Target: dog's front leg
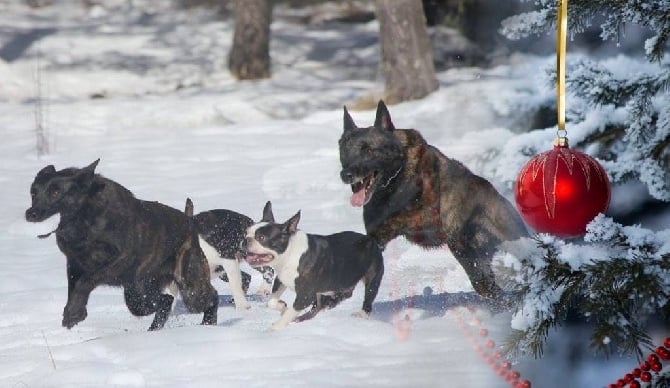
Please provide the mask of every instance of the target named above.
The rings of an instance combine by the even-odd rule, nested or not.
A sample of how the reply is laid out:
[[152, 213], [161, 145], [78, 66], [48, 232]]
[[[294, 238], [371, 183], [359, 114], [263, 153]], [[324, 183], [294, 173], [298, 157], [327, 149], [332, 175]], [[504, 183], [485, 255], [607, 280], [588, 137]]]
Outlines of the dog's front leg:
[[86, 307], [90, 294], [95, 287], [95, 284], [91, 282], [89, 276], [80, 276], [77, 280], [72, 282], [71, 290], [69, 293], [67, 302], [63, 312], [62, 326], [71, 329], [73, 326], [82, 321], [87, 317], [87, 311]]
[[242, 278], [239, 262], [235, 259], [229, 259], [223, 258], [220, 262], [225, 272], [226, 272], [236, 308], [237, 311], [243, 311], [249, 309], [250, 307], [248, 303], [243, 289]]
[[278, 277], [276, 277], [273, 284], [272, 293], [268, 301], [267, 305], [271, 308], [279, 311], [283, 313], [287, 309], [287, 304], [283, 301], [279, 299], [286, 289], [286, 286], [280, 281]]
[[300, 311], [296, 310], [292, 307], [289, 307], [284, 310], [279, 320], [274, 323], [271, 328], [272, 330], [276, 330], [284, 328], [297, 317]]

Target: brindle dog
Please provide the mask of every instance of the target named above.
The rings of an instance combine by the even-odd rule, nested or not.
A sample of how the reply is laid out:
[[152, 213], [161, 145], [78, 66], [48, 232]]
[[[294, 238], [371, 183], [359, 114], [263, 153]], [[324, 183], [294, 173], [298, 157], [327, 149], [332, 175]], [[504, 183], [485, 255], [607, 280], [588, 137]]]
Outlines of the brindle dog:
[[186, 307], [192, 312], [204, 312], [202, 324], [213, 325], [217, 324], [218, 294], [210, 283], [210, 274], [206, 259], [199, 245], [198, 236], [192, 219], [177, 210], [159, 203], [137, 200], [129, 190], [119, 184], [95, 173], [98, 160], [85, 168], [69, 168], [57, 171], [52, 164], [38, 172], [30, 189], [33, 204], [25, 213], [26, 221], [40, 222], [60, 212], [60, 222], [55, 232], [58, 246], [66, 257], [68, 288], [67, 303], [63, 312], [62, 325], [69, 329], [87, 317], [86, 306], [91, 292], [99, 285], [123, 286], [126, 305], [132, 314], [140, 316], [156, 313], [149, 330], [156, 330], [163, 327], [171, 310], [174, 297], [164, 291], [176, 283]]
[[381, 100], [378, 105], [374, 126], [359, 129], [344, 107], [344, 131], [339, 141], [342, 181], [352, 187], [351, 205], [363, 207], [363, 217], [367, 233], [383, 248], [394, 238], [401, 236], [425, 248], [448, 246], [467, 274], [476, 292], [487, 298], [496, 299], [502, 296], [502, 291], [496, 283], [490, 261], [501, 242], [514, 240], [527, 235], [526, 227], [511, 203], [498, 193], [489, 181], [474, 174], [458, 161], [448, 158], [436, 148], [428, 144], [418, 131], [411, 129], [395, 129], [386, 105]]

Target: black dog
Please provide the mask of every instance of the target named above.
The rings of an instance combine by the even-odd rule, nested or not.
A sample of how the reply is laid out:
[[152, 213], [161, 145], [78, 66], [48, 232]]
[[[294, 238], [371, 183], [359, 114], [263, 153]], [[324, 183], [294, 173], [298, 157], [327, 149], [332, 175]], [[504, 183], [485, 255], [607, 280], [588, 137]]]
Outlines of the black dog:
[[383, 248], [390, 241], [398, 236], [403, 236], [412, 242], [427, 248], [448, 246], [467, 274], [474, 288], [480, 295], [495, 299], [502, 295], [502, 290], [496, 285], [491, 265], [492, 257], [501, 242], [515, 240], [528, 234], [525, 226], [515, 209], [487, 180], [470, 172], [463, 164], [444, 155], [437, 149], [427, 143], [418, 131], [411, 129], [395, 129], [385, 103], [380, 100], [373, 127], [358, 128], [345, 108], [344, 113], [344, 131], [339, 141], [342, 181], [352, 187], [351, 205], [363, 207], [363, 217], [367, 233]]
[[55, 232], [58, 246], [67, 258], [68, 296], [61, 324], [69, 329], [86, 318], [88, 298], [93, 289], [100, 285], [123, 286], [126, 304], [131, 313], [138, 316], [155, 315], [149, 330], [156, 330], [163, 327], [169, 315], [174, 297], [163, 291], [175, 283], [181, 293], [185, 306], [192, 312], [204, 312], [202, 324], [213, 325], [217, 324], [218, 294], [211, 284], [207, 262], [198, 243], [198, 237], [192, 220], [179, 211], [156, 202], [149, 202], [136, 199], [131, 192], [117, 183], [94, 173], [99, 160], [82, 169], [70, 168], [56, 171], [52, 164], [40, 170], [30, 188], [32, 205], [25, 213], [26, 221], [40, 222], [60, 212], [60, 222]]
[[[199, 244], [208, 261], [211, 278], [217, 277], [230, 284], [231, 290], [237, 310], [245, 310], [249, 308], [245, 295], [248, 289], [251, 279], [250, 275], [240, 270], [239, 261], [244, 258], [240, 250], [240, 246], [245, 237], [246, 231], [253, 223], [252, 219], [242, 214], [227, 209], [216, 209], [203, 212], [193, 215], [193, 202], [187, 198], [185, 209], [185, 214], [194, 219], [200, 240]], [[265, 281], [270, 289], [274, 276], [274, 270], [270, 267], [255, 268], [261, 272]]]
[[[262, 220], [248, 229], [246, 241], [247, 261], [253, 266], [262, 266], [269, 265], [275, 269], [277, 276], [268, 305], [283, 312], [281, 318], [272, 325], [273, 329], [283, 328], [297, 317], [297, 321], [310, 319], [326, 306], [332, 307], [332, 300], [339, 301], [351, 295], [357, 283], [362, 279], [365, 285], [365, 294], [362, 309], [358, 314], [366, 317], [370, 312], [384, 272], [383, 256], [376, 243], [365, 235], [353, 232], [343, 232], [325, 236], [307, 234], [297, 229], [300, 216], [299, 212], [283, 224], [275, 223], [270, 201], [266, 203]], [[285, 302], [278, 300], [287, 287], [295, 291], [296, 297], [291, 308], [287, 308]], [[312, 309], [298, 318], [299, 313], [311, 305]]]

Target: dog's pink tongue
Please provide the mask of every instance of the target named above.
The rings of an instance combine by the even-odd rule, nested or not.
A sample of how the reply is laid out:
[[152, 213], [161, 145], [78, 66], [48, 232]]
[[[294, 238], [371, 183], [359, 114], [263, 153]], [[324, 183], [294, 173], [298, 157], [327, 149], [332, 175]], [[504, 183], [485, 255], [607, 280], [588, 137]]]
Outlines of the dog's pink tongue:
[[350, 200], [351, 205], [355, 207], [360, 207], [364, 205], [365, 203], [365, 199], [366, 195], [365, 188], [362, 188], [362, 189], [358, 191], [353, 193]]

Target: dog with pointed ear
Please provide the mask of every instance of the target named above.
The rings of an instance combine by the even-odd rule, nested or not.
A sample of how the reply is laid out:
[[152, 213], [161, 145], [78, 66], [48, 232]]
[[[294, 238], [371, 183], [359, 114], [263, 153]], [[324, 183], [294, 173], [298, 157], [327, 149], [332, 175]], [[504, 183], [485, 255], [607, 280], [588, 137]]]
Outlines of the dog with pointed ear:
[[465, 270], [474, 288], [481, 295], [495, 300], [505, 295], [496, 282], [491, 266], [491, 258], [502, 242], [514, 240], [527, 235], [527, 230], [515, 208], [486, 179], [471, 172], [460, 162], [449, 158], [428, 143], [417, 130], [396, 128], [384, 101], [379, 101], [373, 126], [358, 128], [345, 106], [343, 121], [344, 130], [339, 141], [341, 180], [352, 189], [351, 206], [362, 207], [366, 231], [383, 249], [389, 241], [401, 236], [425, 248], [448, 247]]
[[352, 206], [359, 207], [363, 206], [371, 200], [376, 192], [381, 191], [392, 183], [395, 178], [403, 169], [407, 159], [406, 150], [395, 132], [395, 128], [385, 105], [381, 100], [377, 110], [377, 116], [373, 126], [365, 128], [359, 128], [355, 123], [348, 110], [344, 107], [344, 131], [339, 140], [339, 148], [341, 167], [340, 176], [343, 182], [351, 186], [352, 194], [350, 202]]
[[153, 201], [138, 200], [125, 186], [95, 173], [99, 159], [86, 167], [57, 170], [50, 164], [38, 172], [30, 188], [32, 203], [24, 214], [28, 222], [40, 222], [58, 213], [61, 219], [55, 232], [59, 249], [66, 257], [67, 283], [67, 302], [63, 311], [62, 325], [69, 329], [87, 318], [87, 303], [91, 292], [100, 285], [123, 287], [126, 305], [132, 314], [138, 316], [155, 315], [149, 330], [157, 330], [163, 327], [169, 315], [176, 294], [169, 291], [175, 284], [183, 297], [184, 304], [189, 311], [203, 313], [203, 324], [213, 325], [217, 323], [218, 295], [210, 283], [206, 259], [200, 248], [193, 222], [180, 211]]
[[[353, 289], [360, 280], [364, 281], [366, 289], [362, 310], [358, 315], [367, 316], [370, 312], [383, 275], [383, 258], [380, 250], [373, 240], [362, 234], [353, 232], [343, 232], [325, 236], [308, 234], [298, 229], [298, 225], [301, 215], [300, 211], [283, 223], [275, 222], [271, 202], [266, 202], [261, 221], [247, 229], [246, 246], [246, 260], [253, 266], [272, 266], [277, 273], [268, 306], [281, 312], [281, 318], [272, 325], [273, 330], [283, 328], [290, 322], [311, 319], [322, 309], [333, 307], [342, 300], [351, 297]], [[287, 288], [295, 291], [297, 299], [289, 306], [279, 298]], [[309, 311], [299, 316], [300, 312], [311, 306]]]
[[62, 212], [69, 214], [76, 212], [82, 205], [86, 197], [82, 193], [89, 193], [94, 181], [95, 171], [100, 159], [81, 169], [71, 168], [57, 172], [53, 165], [49, 165], [41, 169], [37, 174], [30, 188], [31, 200], [31, 207], [26, 210], [25, 215], [26, 220], [30, 222], [41, 222], [54, 215]]

